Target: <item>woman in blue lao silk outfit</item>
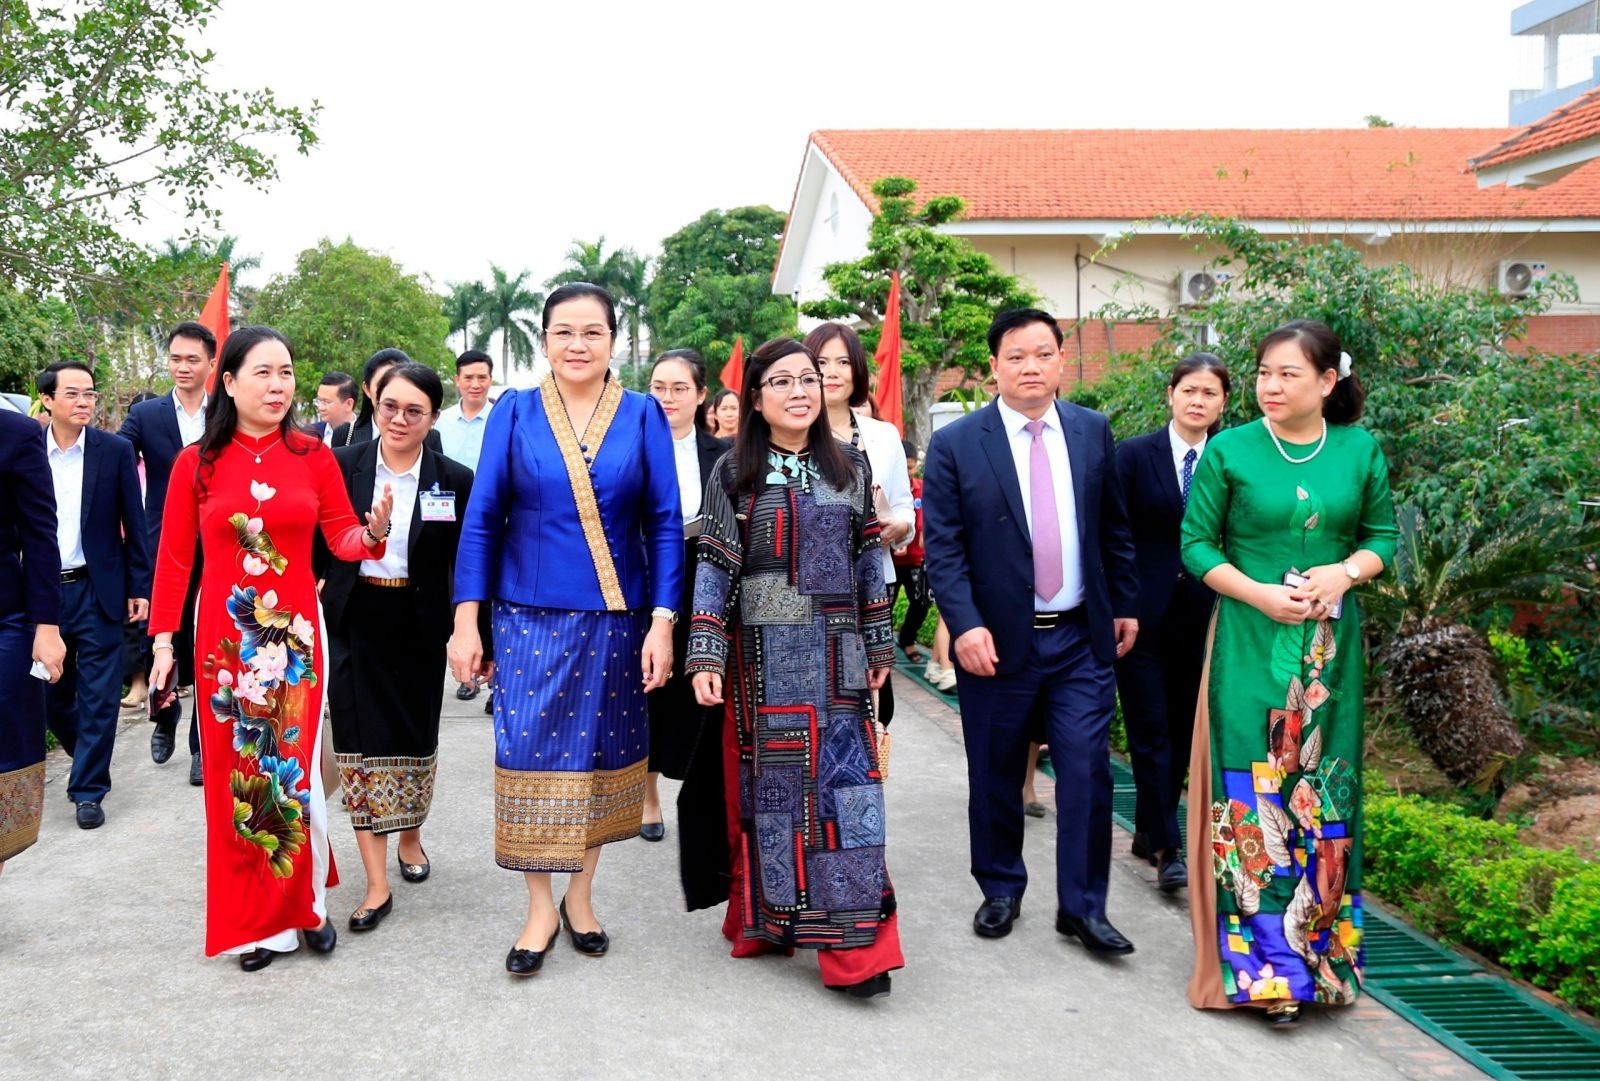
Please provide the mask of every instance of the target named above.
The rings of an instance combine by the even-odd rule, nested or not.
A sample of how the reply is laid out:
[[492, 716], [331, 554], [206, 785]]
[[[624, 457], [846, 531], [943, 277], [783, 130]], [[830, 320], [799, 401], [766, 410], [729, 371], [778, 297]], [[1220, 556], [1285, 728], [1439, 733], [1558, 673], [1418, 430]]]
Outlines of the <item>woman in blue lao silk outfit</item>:
[[[605, 953], [610, 942], [592, 910], [591, 890], [601, 845], [639, 835], [650, 741], [646, 695], [669, 678], [684, 562], [683, 530], [671, 432], [658, 401], [623, 389], [608, 371], [616, 325], [614, 299], [600, 287], [575, 282], [553, 291], [543, 309], [543, 334], [552, 372], [536, 390], [504, 394], [490, 417], [458, 551], [451, 666], [459, 682], [487, 675], [494, 685], [496, 862], [525, 873], [530, 899], [525, 927], [506, 959], [507, 970], [522, 977], [538, 972], [563, 922], [576, 949], [591, 956]], [[492, 604], [494, 655], [485, 657], [476, 619], [481, 604]], [[572, 875], [559, 910], [552, 895], [551, 872]]]

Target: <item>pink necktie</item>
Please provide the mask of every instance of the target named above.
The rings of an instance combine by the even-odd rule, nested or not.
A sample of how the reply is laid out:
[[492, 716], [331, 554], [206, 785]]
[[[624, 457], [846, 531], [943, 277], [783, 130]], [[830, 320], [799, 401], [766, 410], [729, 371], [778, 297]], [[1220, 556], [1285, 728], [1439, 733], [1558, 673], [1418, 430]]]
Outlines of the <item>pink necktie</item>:
[[1040, 599], [1047, 601], [1059, 593], [1064, 583], [1060, 530], [1052, 472], [1042, 436], [1045, 426], [1043, 420], [1033, 420], [1025, 426], [1032, 437], [1030, 449], [1030, 492], [1035, 592]]

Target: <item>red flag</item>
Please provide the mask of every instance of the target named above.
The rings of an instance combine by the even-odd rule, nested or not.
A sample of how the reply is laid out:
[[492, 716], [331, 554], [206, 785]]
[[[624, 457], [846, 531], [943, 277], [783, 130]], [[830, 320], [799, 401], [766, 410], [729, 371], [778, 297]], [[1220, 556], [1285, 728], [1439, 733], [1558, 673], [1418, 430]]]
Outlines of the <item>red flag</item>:
[[[212, 331], [216, 339], [216, 351], [219, 359], [229, 331], [229, 268], [227, 263], [223, 263], [216, 283], [209, 295], [197, 321]], [[207, 393], [214, 392], [219, 366], [214, 364], [207, 385]]]
[[721, 371], [720, 380], [724, 387], [738, 394], [742, 390], [743, 368], [743, 352], [742, 335], [736, 337], [731, 356]]
[[901, 370], [901, 306], [899, 273], [895, 270], [891, 276], [891, 283], [881, 335], [874, 357], [878, 370], [875, 401], [880, 419], [893, 424], [904, 438], [904, 415]]

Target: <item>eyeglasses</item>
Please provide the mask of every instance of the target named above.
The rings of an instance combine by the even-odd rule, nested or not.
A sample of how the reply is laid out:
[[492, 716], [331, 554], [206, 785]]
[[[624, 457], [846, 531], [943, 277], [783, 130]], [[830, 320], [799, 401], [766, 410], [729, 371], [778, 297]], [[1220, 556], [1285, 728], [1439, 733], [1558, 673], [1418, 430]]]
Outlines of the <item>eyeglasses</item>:
[[650, 384], [650, 393], [658, 398], [679, 398], [691, 396], [697, 390], [693, 385], [682, 383], [668, 385], [663, 383], [654, 382]]
[[398, 416], [403, 416], [406, 425], [416, 425], [421, 423], [424, 418], [431, 415], [431, 411], [415, 406], [408, 406], [402, 409], [392, 401], [385, 400], [379, 403], [377, 410], [381, 418], [386, 421], [394, 420]]
[[[564, 346], [570, 346], [579, 335], [576, 331], [566, 328], [558, 328], [547, 332], [546, 337], [548, 341]], [[587, 345], [597, 345], [607, 340], [611, 335], [611, 331], [590, 328], [581, 332], [581, 338]]]
[[798, 378], [799, 385], [807, 393], [818, 391], [822, 383], [821, 376], [814, 372], [807, 372], [797, 377], [792, 375], [784, 374], [777, 375], [763, 381], [761, 385], [781, 394], [791, 392]]
[[333, 401], [328, 401], [318, 398], [314, 398], [312, 404], [315, 409], [319, 410], [325, 410], [333, 407], [336, 403]]
[[67, 403], [86, 402], [91, 404], [97, 401], [100, 395], [97, 391], [92, 390], [80, 391], [76, 389], [69, 389], [60, 392], [54, 396]]

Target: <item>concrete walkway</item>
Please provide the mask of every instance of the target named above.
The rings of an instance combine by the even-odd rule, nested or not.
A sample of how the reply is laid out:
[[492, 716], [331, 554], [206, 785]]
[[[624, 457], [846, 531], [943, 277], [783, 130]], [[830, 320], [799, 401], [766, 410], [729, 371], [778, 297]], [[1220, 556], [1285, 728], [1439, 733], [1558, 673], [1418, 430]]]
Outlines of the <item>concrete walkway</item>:
[[1123, 962], [1100, 962], [1053, 931], [1052, 818], [1029, 822], [1027, 856], [1034, 880], [1016, 932], [998, 943], [974, 937], [969, 921], [980, 898], [967, 872], [964, 767], [955, 713], [901, 679], [889, 793], [889, 863], [898, 889], [907, 969], [895, 975], [893, 997], [860, 1003], [823, 990], [812, 957], [732, 960], [718, 932], [722, 911], [682, 913], [669, 799], [667, 843], [629, 842], [606, 849], [596, 889], [597, 909], [614, 942], [608, 958], [585, 959], [561, 941], [538, 977], [520, 982], [503, 972], [503, 956], [520, 929], [526, 896], [520, 877], [492, 864], [491, 732], [480, 701], [462, 704], [447, 694], [437, 801], [424, 834], [434, 873], [424, 885], [394, 882], [395, 912], [374, 934], [352, 935], [342, 927], [362, 893], [355, 843], [335, 800], [330, 823], [344, 884], [329, 893], [340, 945], [329, 958], [302, 949], [254, 975], [203, 954], [203, 857], [199, 791], [187, 786], [184, 750], [162, 768], [149, 761], [147, 723], [122, 728], [105, 827], [88, 833], [75, 828], [60, 755], [53, 757], [42, 840], [0, 874], [0, 1078], [668, 1078], [1037, 1078], [1231, 1077], [1284, 1065], [1343, 1080], [1481, 1076], [1369, 998], [1355, 1009], [1311, 1016], [1295, 1033], [1273, 1033], [1255, 1016], [1193, 1012], [1182, 996], [1191, 958], [1185, 905], [1161, 896], [1118, 832], [1110, 914], [1139, 950]]

